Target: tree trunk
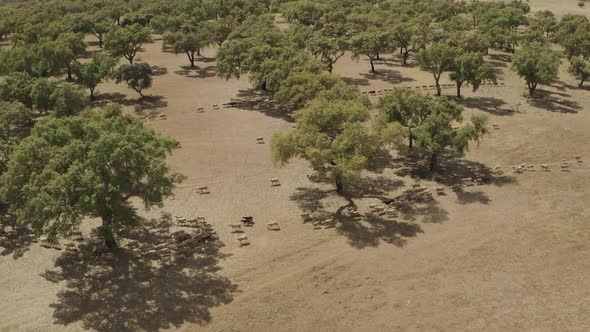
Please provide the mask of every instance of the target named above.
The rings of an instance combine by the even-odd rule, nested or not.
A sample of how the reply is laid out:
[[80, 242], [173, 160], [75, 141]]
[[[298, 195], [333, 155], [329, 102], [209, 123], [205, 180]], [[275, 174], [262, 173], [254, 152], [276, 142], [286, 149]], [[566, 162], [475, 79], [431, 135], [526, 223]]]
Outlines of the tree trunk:
[[437, 168], [438, 160], [438, 154], [436, 153], [432, 153], [431, 156], [430, 164], [429, 168], [430, 172], [434, 172]]
[[404, 52], [403, 49], [404, 51], [403, 47], [400, 47], [400, 55], [404, 53]]
[[71, 68], [68, 67], [67, 70], [67, 79], [68, 81], [72, 81], [72, 72]]
[[103, 216], [102, 219], [102, 234], [104, 241], [105, 245], [111, 250], [117, 248], [117, 243], [114, 237], [113, 231], [112, 228], [112, 212], [110, 212], [106, 214], [108, 215]]
[[99, 39], [99, 48], [103, 48], [103, 39], [101, 36]]
[[370, 58], [371, 70], [372, 73], [376, 73], [373, 60], [374, 59]]
[[195, 60], [194, 51], [193, 51], [188, 52], [187, 50], [187, 56], [189, 60], [191, 67], [191, 68], [195, 68]]
[[410, 127], [408, 127], [409, 131], [408, 139], [409, 143], [408, 146], [411, 151], [413, 148], [413, 141], [412, 128]]
[[95, 88], [93, 87], [94, 88], [89, 88], [90, 92], [90, 99], [93, 100], [95, 99], [94, 92]]
[[437, 94], [437, 96], [441, 96], [441, 90], [439, 82], [440, 76], [434, 75], [436, 88]]
[[407, 59], [409, 54], [409, 50], [406, 49], [403, 54], [403, 65], [406, 65], [407, 63]]
[[529, 95], [532, 96], [534, 95], [534, 92], [536, 88], [537, 84], [535, 83], [531, 83], [527, 82], [528, 87], [529, 91]]
[[199, 47], [197, 50], [197, 56], [201, 56], [201, 50]]
[[335, 178], [336, 186], [336, 190], [339, 194], [343, 192], [343, 185], [341, 177], [338, 175], [336, 175]]
[[380, 55], [381, 54], [377, 53], [376, 58], [376, 60], [380, 60]]
[[583, 88], [583, 85], [586, 79], [587, 78], [582, 78], [579, 84], [579, 87], [582, 88]]
[[457, 90], [457, 98], [461, 98], [461, 87], [462, 83], [460, 82], [456, 82]]

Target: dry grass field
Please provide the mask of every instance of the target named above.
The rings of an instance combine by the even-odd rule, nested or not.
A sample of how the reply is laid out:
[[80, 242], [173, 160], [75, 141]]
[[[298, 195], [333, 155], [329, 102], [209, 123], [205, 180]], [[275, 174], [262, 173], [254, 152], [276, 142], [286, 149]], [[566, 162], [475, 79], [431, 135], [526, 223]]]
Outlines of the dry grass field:
[[[273, 105], [251, 89], [247, 77], [225, 81], [215, 76], [215, 49], [206, 49], [196, 69], [188, 69], [186, 56], [163, 52], [158, 38], [138, 55], [140, 60], [159, 67], [147, 99], [138, 102], [136, 92], [109, 81], [98, 86], [99, 102], [118, 101], [130, 111], [166, 113], [166, 119], [148, 120], [147, 125], [180, 141], [182, 147], [169, 159], [174, 168], [188, 177], [162, 209], [140, 213], [146, 218], [156, 218], [163, 212], [190, 218], [204, 215], [225, 245], [196, 263], [200, 272], [189, 278], [175, 270], [144, 271], [141, 262], [131, 257], [114, 271], [120, 278], [97, 284], [88, 281], [72, 266], [56, 264], [62, 251], [44, 249], [35, 243], [16, 260], [13, 253], [0, 257], [0, 331], [78, 331], [86, 329], [104, 331], [177, 329], [183, 331], [518, 331], [590, 331], [590, 88], [580, 89], [563, 64], [559, 82], [541, 88], [538, 99], [526, 99], [524, 82], [511, 72], [508, 55], [492, 51], [488, 59], [501, 73], [502, 86], [485, 86], [475, 93], [466, 88], [462, 102], [469, 114], [486, 114], [498, 126], [461, 160], [443, 163], [438, 182], [446, 186], [445, 194], [432, 201], [415, 204], [395, 219], [371, 214], [369, 205], [385, 197], [397, 197], [416, 183], [430, 187], [440, 186], [420, 171], [424, 166], [398, 157], [380, 174], [367, 173], [351, 190], [348, 199], [336, 195], [332, 184], [311, 182], [307, 176], [313, 173], [302, 160], [279, 169], [271, 164], [270, 143], [272, 134], [294, 126]], [[369, 62], [362, 58], [358, 62], [345, 55], [336, 65], [335, 72], [363, 91], [380, 90], [398, 85], [411, 87], [433, 84], [432, 76], [412, 64], [401, 66], [397, 55], [387, 55], [377, 65], [378, 74], [369, 74]], [[547, 8], [561, 14], [568, 12], [590, 14], [590, 8], [579, 9], [574, 1], [531, 0], [533, 10]], [[253, 216], [256, 224], [245, 231], [252, 244], [240, 248], [228, 224], [239, 222], [243, 215]], [[316, 229], [299, 216], [306, 211], [337, 215], [336, 228]], [[516, 175], [509, 166], [522, 163], [550, 165], [550, 171], [535, 170]], [[489, 182], [452, 191], [449, 187], [470, 176], [489, 178]], [[343, 209], [353, 203], [364, 217], [354, 220]], [[265, 222], [279, 221], [281, 231], [267, 231]], [[213, 109], [212, 105], [240, 101], [236, 107]], [[569, 172], [558, 169], [563, 158], [571, 162]], [[211, 194], [199, 195], [197, 187], [208, 186]], [[268, 179], [279, 178], [282, 185], [273, 188]], [[500, 177], [492, 169], [499, 164], [504, 172]], [[452, 98], [456, 91], [446, 88], [442, 93]], [[267, 144], [255, 142], [260, 135]], [[58, 273], [70, 278], [53, 278]]]

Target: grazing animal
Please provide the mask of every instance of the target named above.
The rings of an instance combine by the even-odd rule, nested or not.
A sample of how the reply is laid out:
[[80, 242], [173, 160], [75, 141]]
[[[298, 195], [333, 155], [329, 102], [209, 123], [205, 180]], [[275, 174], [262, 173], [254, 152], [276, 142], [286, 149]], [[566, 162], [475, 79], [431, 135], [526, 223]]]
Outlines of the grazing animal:
[[272, 221], [274, 222], [267, 223], [266, 226], [268, 230], [273, 230], [277, 231], [280, 230], [280, 227], [278, 222], [276, 221]]
[[242, 225], [240, 224], [229, 224], [232, 230], [230, 231], [233, 233], [239, 233], [243, 232]]
[[240, 247], [243, 246], [249, 245], [251, 243], [246, 235], [243, 235], [241, 236], [236, 237], [236, 241], [237, 239], [239, 242]]

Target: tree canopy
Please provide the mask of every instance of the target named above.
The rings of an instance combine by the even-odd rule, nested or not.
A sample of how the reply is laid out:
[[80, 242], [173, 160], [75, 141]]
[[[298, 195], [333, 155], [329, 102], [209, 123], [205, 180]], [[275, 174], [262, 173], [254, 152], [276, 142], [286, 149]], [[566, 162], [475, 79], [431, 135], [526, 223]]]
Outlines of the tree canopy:
[[419, 52], [417, 59], [422, 69], [429, 71], [432, 73], [435, 80], [437, 95], [441, 96], [440, 78], [443, 72], [452, 69], [455, 59], [459, 53], [458, 49], [442, 43], [437, 43], [429, 46]]
[[74, 70], [78, 83], [88, 88], [90, 92], [90, 98], [94, 100], [95, 94], [95, 90], [98, 84], [111, 75], [116, 64], [117, 60], [105, 53], [96, 53], [91, 62], [83, 63], [76, 63]]
[[115, 28], [109, 31], [105, 38], [105, 47], [113, 56], [118, 57], [122, 56], [132, 64], [137, 53], [145, 42], [146, 43], [151, 42], [151, 37], [149, 29], [138, 24], [134, 24], [128, 26]]
[[466, 52], [456, 57], [452, 67], [452, 71], [449, 76], [451, 80], [455, 82], [457, 90], [457, 97], [461, 99], [461, 87], [465, 84], [470, 84], [475, 92], [481, 84], [487, 81], [494, 82], [496, 81], [496, 73], [494, 68], [485, 62], [482, 54], [477, 52]]
[[481, 116], [475, 116], [471, 119], [471, 123], [456, 128], [454, 124], [463, 122], [462, 107], [453, 102], [443, 98], [435, 100], [430, 113], [424, 120], [421, 125], [417, 127], [414, 133], [417, 144], [421, 147], [427, 150], [430, 154], [430, 171], [436, 171], [439, 163], [440, 156], [447, 151], [452, 153], [456, 156], [462, 156], [468, 150], [470, 141], [479, 141], [483, 135], [487, 132], [486, 125], [487, 121], [485, 117]]
[[325, 98], [318, 97], [306, 105], [306, 107], [294, 113], [296, 128], [291, 132], [274, 134], [272, 141], [272, 150], [273, 160], [279, 165], [283, 165], [293, 158], [297, 157], [307, 160], [313, 169], [320, 174], [330, 176], [335, 182], [337, 191], [341, 193], [344, 189], [345, 182], [365, 169], [369, 168], [378, 158], [381, 152], [379, 137], [365, 126], [364, 122], [369, 119], [369, 110], [365, 105], [357, 101], [343, 100], [329, 100]]
[[517, 50], [513, 57], [512, 69], [521, 77], [525, 80], [531, 96], [533, 96], [534, 92], [539, 84], [547, 84], [557, 79], [560, 62], [560, 58], [558, 53], [538, 43], [530, 43]]
[[131, 88], [137, 92], [141, 97], [145, 97], [142, 92], [143, 90], [151, 87], [153, 81], [152, 76], [153, 72], [151, 67], [146, 63], [134, 63], [130, 64], [126, 64], [121, 66], [115, 71], [113, 75], [117, 83], [125, 82], [129, 88]]
[[433, 106], [433, 102], [430, 97], [408, 88], [396, 88], [379, 99], [377, 106], [380, 111], [380, 120], [386, 123], [397, 122], [408, 129], [408, 145], [410, 149], [413, 148], [413, 142], [414, 138], [412, 132], [413, 129], [421, 125], [430, 113]]
[[146, 208], [161, 206], [164, 198], [170, 196], [174, 187], [183, 178], [178, 174], [172, 173], [164, 158], [177, 146], [176, 141], [159, 135], [135, 120], [121, 116], [119, 111], [88, 111], [80, 116], [44, 119], [37, 124], [29, 137], [25, 138], [14, 150], [6, 171], [0, 178], [0, 197], [10, 204], [10, 210], [17, 218], [20, 223], [30, 226], [38, 233], [46, 233], [53, 239], [71, 235], [87, 217], [99, 217], [102, 221], [100, 234], [111, 249], [116, 246], [115, 234], [127, 227], [133, 227], [129, 199], [133, 197], [139, 197]]

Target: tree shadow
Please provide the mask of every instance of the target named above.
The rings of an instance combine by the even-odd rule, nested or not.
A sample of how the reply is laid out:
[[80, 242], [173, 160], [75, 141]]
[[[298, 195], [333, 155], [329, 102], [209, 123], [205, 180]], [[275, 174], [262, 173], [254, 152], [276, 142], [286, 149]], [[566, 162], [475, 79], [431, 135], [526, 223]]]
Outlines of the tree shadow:
[[255, 90], [253, 87], [249, 89], [241, 90], [240, 89], [235, 99], [231, 101], [235, 103], [235, 108], [242, 110], [259, 112], [271, 117], [281, 119], [290, 122], [294, 121], [290, 112], [281, 107], [278, 103], [274, 102], [269, 95], [263, 92]]
[[498, 71], [499, 68], [505, 68], [507, 67], [507, 63], [506, 62], [498, 61], [489, 60], [486, 62], [496, 69], [496, 73], [499, 74], [502, 72]]
[[490, 97], [470, 97], [468, 98], [454, 99], [463, 106], [468, 108], [477, 109], [482, 111], [488, 113], [499, 116], [513, 115], [515, 112], [512, 108], [505, 106], [508, 104], [501, 99]]
[[368, 79], [364, 78], [357, 78], [345, 77], [341, 77], [344, 82], [350, 85], [355, 86], [368, 86], [370, 83]]
[[504, 64], [512, 62], [512, 56], [508, 54], [488, 54], [489, 59], [495, 62], [497, 62], [504, 63]]
[[401, 83], [415, 81], [413, 78], [407, 77], [402, 76], [400, 72], [396, 70], [379, 68], [376, 73], [365, 73], [361, 74], [365, 79], [372, 80], [380, 80], [388, 83], [395, 84], [399, 84]]
[[462, 188], [460, 188], [454, 193], [456, 193], [459, 204], [470, 204], [474, 203], [487, 204], [491, 201], [488, 196], [484, 193], [480, 191], [466, 191]]
[[91, 59], [93, 58], [95, 54], [99, 53], [103, 50], [101, 49], [97, 49], [99, 50], [86, 50], [82, 56], [79, 58], [84, 59]]
[[354, 218], [340, 215], [338, 218], [339, 222], [336, 231], [345, 236], [351, 246], [360, 249], [367, 247], [377, 247], [383, 242], [394, 245], [398, 247], [403, 247], [407, 242], [407, 238], [415, 237], [419, 233], [424, 233], [418, 224], [386, 219], [376, 215], [368, 214], [361, 218]]
[[321, 200], [328, 197], [333, 191], [327, 191], [316, 188], [309, 188], [299, 187], [301, 188], [296, 188], [296, 192], [290, 196], [291, 201], [295, 201], [301, 210], [307, 213], [313, 213], [322, 210], [324, 206]]
[[4, 209], [0, 208], [0, 247], [3, 249], [0, 253], [1, 256], [6, 256], [11, 255], [14, 260], [21, 258], [27, 251], [29, 251], [32, 244], [37, 242], [35, 235], [27, 228], [17, 224], [16, 219], [13, 215], [8, 215]]
[[564, 87], [571, 90], [590, 91], [590, 84], [584, 84], [581, 88], [578, 83], [573, 85], [572, 84], [564, 83], [563, 86]]
[[206, 63], [211, 63], [216, 62], [216, 58], [214, 57], [210, 57], [200, 56], [197, 58], [197, 62]]
[[417, 62], [416, 61], [412, 61], [413, 59], [412, 53], [410, 53], [410, 54], [405, 65], [403, 63], [403, 55], [399, 54], [400, 53], [396, 53], [391, 55], [391, 57], [381, 57], [381, 59], [380, 60], [376, 60], [375, 63], [376, 64], [384, 65], [389, 67], [408, 68], [415, 68], [419, 66]]
[[559, 96], [568, 97], [571, 95], [555, 92], [551, 92], [544, 90], [537, 90], [534, 97], [527, 99], [527, 103], [532, 106], [538, 108], [546, 110], [551, 112], [568, 113], [577, 113], [581, 108], [577, 102], [573, 100], [567, 100], [559, 97]]
[[155, 76], [160, 76], [165, 75], [168, 73], [168, 69], [166, 67], [156, 66], [158, 65], [153, 65], [152, 67], [151, 65], [152, 71], [152, 75]]
[[[388, 198], [388, 194], [402, 187], [402, 182], [380, 177], [361, 179], [353, 183], [349, 183], [345, 194], [339, 197], [346, 199], [348, 204], [340, 206], [335, 211], [327, 209], [321, 201], [336, 195], [335, 190], [325, 190], [314, 188], [297, 188], [297, 192], [291, 196], [291, 200], [295, 201], [301, 210], [307, 214], [311, 221], [323, 221], [327, 219], [333, 219], [338, 233], [346, 237], [350, 245], [359, 249], [367, 247], [376, 247], [383, 243], [393, 244], [400, 247], [406, 244], [407, 239], [423, 232], [420, 226], [414, 222], [419, 220], [423, 222], [442, 222], [447, 219], [447, 212], [439, 207], [437, 201], [401, 198], [406, 194], [399, 195], [395, 198]], [[404, 221], [395, 220], [396, 216], [390, 216], [384, 213], [378, 214], [374, 212], [360, 213], [354, 200], [366, 198], [377, 198], [395, 207]]]
[[181, 69], [173, 72], [178, 75], [182, 75], [191, 78], [208, 78], [216, 76], [216, 67], [212, 66], [202, 67], [180, 66]]
[[364, 177], [353, 180], [347, 183], [346, 190], [347, 195], [352, 198], [374, 198], [387, 199], [386, 196], [391, 192], [401, 188], [405, 185], [402, 181], [389, 179], [380, 175], [379, 177], [375, 178]]
[[516, 183], [516, 177], [504, 175], [502, 172], [496, 171], [483, 164], [477, 162], [453, 158], [446, 155], [440, 163], [437, 172], [433, 173], [429, 172], [425, 156], [416, 151], [411, 155], [401, 156], [394, 162], [398, 169], [396, 173], [399, 176], [410, 176], [415, 178], [431, 180], [448, 187], [454, 188], [454, 191], [460, 204], [467, 204], [476, 203], [487, 204], [491, 201], [483, 191], [467, 191], [464, 188], [482, 185], [487, 185], [502, 186]]
[[104, 93], [97, 96], [93, 103], [93, 106], [98, 107], [104, 106], [109, 103], [117, 103], [126, 106], [134, 106], [137, 113], [147, 110], [153, 110], [167, 107], [168, 103], [163, 96], [146, 96], [135, 99], [127, 98], [127, 96], [121, 93], [116, 92], [112, 93]]
[[54, 319], [57, 324], [66, 325], [80, 322], [85, 329], [100, 331], [157, 331], [180, 326], [186, 322], [204, 324], [211, 321], [210, 308], [231, 302], [238, 287], [228, 279], [219, 275], [219, 261], [227, 257], [219, 251], [223, 245], [209, 224], [201, 221], [190, 234], [184, 230], [170, 232], [176, 228], [167, 218], [158, 220], [142, 221], [142, 227], [128, 234], [124, 247], [111, 252], [101, 249], [100, 241], [88, 241], [76, 247], [70, 247], [55, 261], [55, 269], [47, 270], [42, 276], [53, 283], [65, 282], [65, 289], [59, 292], [57, 302], [49, 306], [54, 309]]

